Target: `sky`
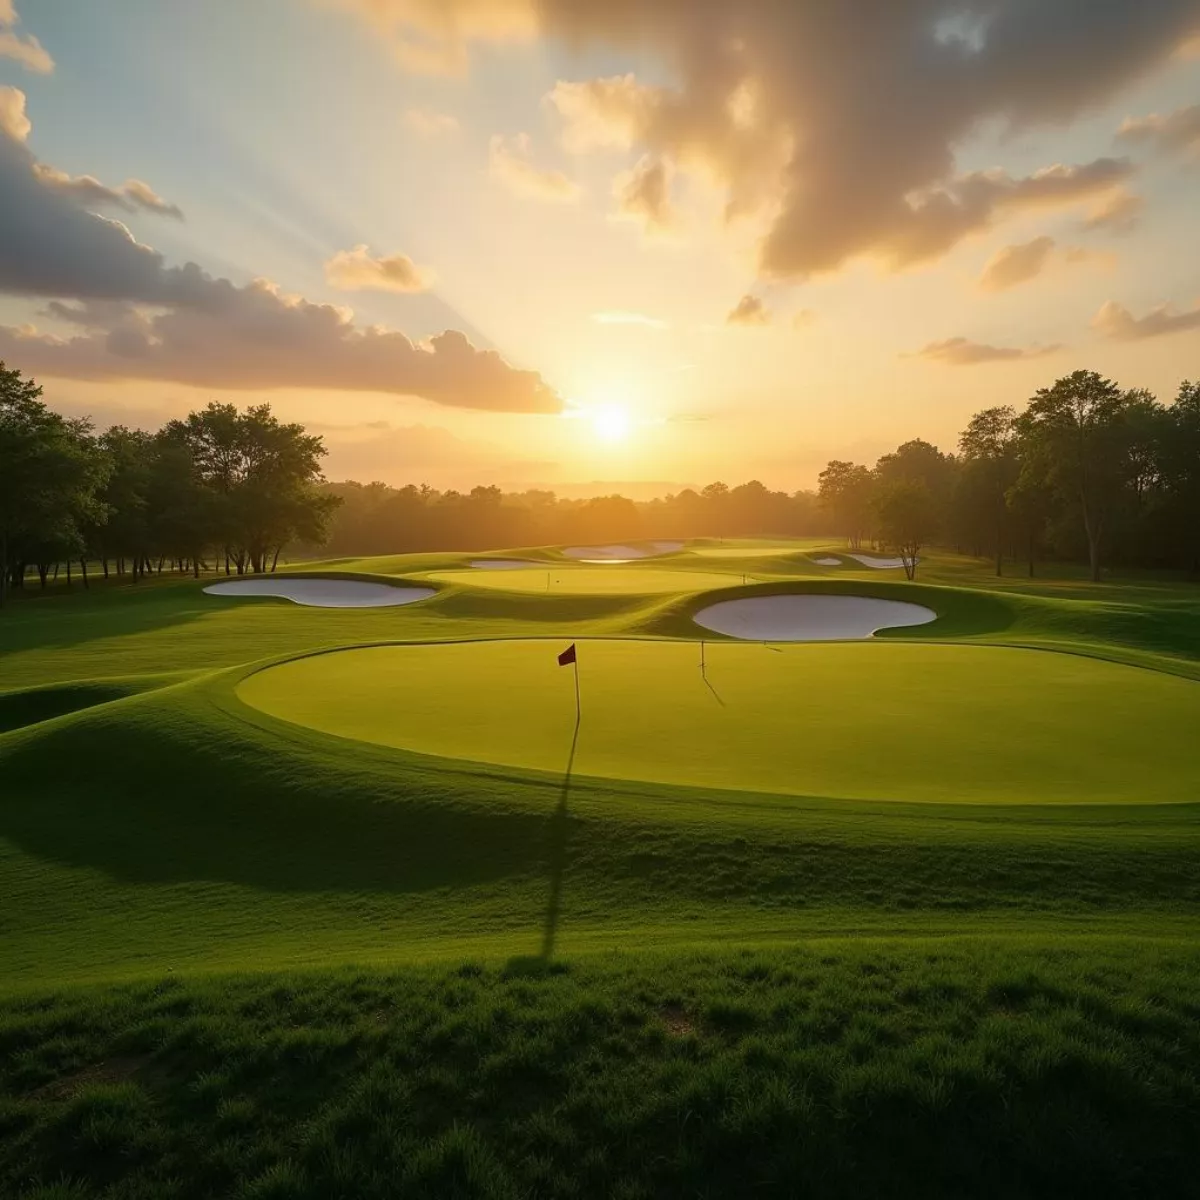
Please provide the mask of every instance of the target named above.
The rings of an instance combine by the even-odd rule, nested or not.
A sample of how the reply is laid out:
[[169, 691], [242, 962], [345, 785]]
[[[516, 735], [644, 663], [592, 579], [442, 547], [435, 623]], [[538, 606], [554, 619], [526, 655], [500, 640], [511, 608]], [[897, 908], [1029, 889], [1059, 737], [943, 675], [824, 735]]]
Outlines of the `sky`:
[[948, 451], [975, 410], [1015, 404], [1080, 366], [1168, 398], [1200, 373], [1200, 0], [444, 0], [0, 0], [0, 359], [37, 377], [53, 407], [97, 422], [151, 427], [214, 400], [262, 404], [324, 436], [328, 478], [573, 489], [592, 481], [637, 483], [642, 491], [756, 478], [776, 489], [810, 487], [829, 458], [871, 462], [906, 439], [922, 436]]

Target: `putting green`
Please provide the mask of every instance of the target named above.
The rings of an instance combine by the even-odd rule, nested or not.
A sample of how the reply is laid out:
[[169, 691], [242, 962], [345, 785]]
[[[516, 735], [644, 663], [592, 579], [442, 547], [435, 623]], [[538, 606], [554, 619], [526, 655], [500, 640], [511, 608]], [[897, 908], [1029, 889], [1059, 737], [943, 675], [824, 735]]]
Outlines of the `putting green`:
[[[583, 714], [572, 768], [575, 774], [714, 788], [834, 797], [977, 803], [1108, 803], [1193, 801], [1200, 791], [1193, 733], [1200, 723], [1200, 684], [1184, 679], [1086, 657], [1010, 648], [936, 644], [708, 645], [702, 676], [697, 642], [598, 640], [578, 643]], [[290, 722], [335, 735], [461, 760], [564, 772], [575, 732], [574, 672], [557, 667], [558, 641], [518, 640], [362, 648], [297, 659], [251, 675], [236, 688], [244, 703]]]
[[524, 593], [577, 594], [653, 594], [698, 592], [737, 585], [742, 582], [742, 574], [679, 570], [615, 564], [594, 566], [557, 565], [550, 567], [515, 568], [506, 570], [456, 569], [431, 573], [425, 578], [442, 583]]

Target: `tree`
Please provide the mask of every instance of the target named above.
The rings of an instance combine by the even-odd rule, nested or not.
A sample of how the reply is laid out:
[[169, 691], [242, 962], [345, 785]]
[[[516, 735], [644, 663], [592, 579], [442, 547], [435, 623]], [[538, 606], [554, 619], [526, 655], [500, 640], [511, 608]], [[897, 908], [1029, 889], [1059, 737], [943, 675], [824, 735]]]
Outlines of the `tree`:
[[1006, 522], [1009, 512], [1006, 496], [1018, 477], [1019, 465], [1016, 450], [1016, 413], [1009, 405], [982, 410], [971, 418], [959, 441], [964, 470], [961, 483], [976, 487], [990, 513], [995, 544], [995, 574], [1000, 577], [1003, 572], [1003, 555]]
[[1164, 410], [1159, 435], [1157, 458], [1161, 473], [1160, 483], [1163, 490], [1163, 516], [1173, 540], [1184, 551], [1189, 569], [1194, 573], [1200, 572], [1200, 382], [1185, 381], [1181, 385], [1174, 403]]
[[50, 411], [40, 399], [43, 389], [0, 361], [0, 606], [4, 603], [10, 585], [22, 583], [27, 562], [46, 561], [46, 555], [73, 557], [82, 550], [85, 525], [102, 519], [104, 513], [96, 494], [105, 477], [107, 466], [92, 437], [87, 421], [70, 420]]
[[893, 549], [901, 556], [907, 579], [915, 579], [920, 550], [937, 530], [937, 506], [928, 486], [923, 482], [903, 479], [881, 485], [873, 501], [880, 538], [886, 548]]
[[867, 467], [840, 460], [831, 460], [819, 476], [819, 500], [824, 509], [843, 531], [851, 549], [858, 549], [861, 545], [862, 537], [869, 527], [872, 510], [873, 477]]
[[1130, 474], [1126, 420], [1127, 398], [1114, 383], [1093, 372], [1081, 370], [1058, 380], [1051, 388], [1039, 390], [1016, 423], [1029, 456], [1024, 469], [1034, 473], [1077, 513], [1086, 538], [1091, 577], [1096, 582], [1100, 577], [1104, 539], [1123, 485]]

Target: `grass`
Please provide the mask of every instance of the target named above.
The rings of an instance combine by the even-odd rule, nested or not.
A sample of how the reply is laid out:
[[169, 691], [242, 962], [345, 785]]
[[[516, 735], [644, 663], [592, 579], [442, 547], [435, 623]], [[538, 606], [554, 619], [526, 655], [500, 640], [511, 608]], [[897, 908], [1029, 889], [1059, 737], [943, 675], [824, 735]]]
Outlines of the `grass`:
[[472, 568], [435, 572], [428, 575], [429, 580], [447, 585], [514, 592], [559, 595], [644, 595], [686, 592], [701, 592], [742, 582], [741, 574], [634, 566], [615, 563], [611, 565], [593, 566], [554, 565], [548, 569], [533, 567], [498, 570]]
[[301, 658], [253, 674], [236, 688], [243, 702], [287, 721], [335, 735], [452, 758], [580, 775], [702, 787], [842, 798], [973, 803], [1152, 803], [1193, 801], [1197, 774], [1190, 733], [1200, 725], [1200, 688], [1187, 680], [1088, 658], [1005, 648], [907, 643], [765, 646], [718, 643], [706, 648], [703, 674], [697, 644], [674, 641], [604, 640], [578, 644], [586, 712], [576, 734], [572, 671], [560, 671], [555, 657], [560, 644], [537, 639], [367, 648]]
[[[1188, 757], [1200, 660], [1197, 589], [1179, 580], [995, 582], [982, 564], [931, 554], [917, 583], [806, 564], [796, 555], [679, 556], [609, 570], [673, 579], [673, 591], [551, 596], [451, 584], [411, 609], [343, 611], [203, 596], [198, 582], [166, 579], [20, 598], [0, 615], [0, 1086], [0, 1195], [32, 1200], [90, 1197], [962, 1195], [1186, 1195], [1197, 1173], [1200, 806]], [[726, 582], [746, 569], [764, 582], [716, 595], [810, 589], [912, 599], [938, 610], [939, 621], [866, 644], [787, 648], [708, 643], [709, 675], [723, 708], [698, 677], [691, 612], [714, 599], [687, 582], [699, 561]], [[248, 706], [262, 686], [277, 713], [311, 699], [360, 734], [369, 692], [385, 701], [379, 734], [411, 748], [348, 740]], [[579, 638], [588, 719], [569, 778], [571, 679], [552, 655]], [[465, 554], [308, 566], [404, 577], [459, 569]], [[813, 737], [783, 745], [783, 714], [802, 712]], [[394, 641], [404, 647], [296, 657]], [[788, 775], [777, 792], [767, 777], [783, 757]]]
[[5, 1137], [0, 1192], [25, 1199], [55, 1197], [456, 1197], [855, 1196], [1174, 1195], [1194, 1152], [1185, 1116], [1200, 1106], [1195, 950], [1173, 953], [1116, 940], [1074, 950], [1046, 942], [978, 945], [952, 938], [941, 942], [831, 944], [800, 949], [601, 959], [543, 969], [529, 963], [238, 977], [59, 992], [36, 1003], [0, 1004], [0, 1129]]

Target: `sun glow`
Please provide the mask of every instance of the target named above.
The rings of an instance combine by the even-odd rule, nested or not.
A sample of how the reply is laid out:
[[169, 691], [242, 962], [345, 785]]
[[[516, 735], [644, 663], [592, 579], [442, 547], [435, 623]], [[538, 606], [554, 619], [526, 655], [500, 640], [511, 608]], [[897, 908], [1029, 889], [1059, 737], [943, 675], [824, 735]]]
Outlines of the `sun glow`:
[[633, 423], [628, 411], [620, 406], [606, 405], [595, 409], [589, 415], [590, 424], [595, 435], [600, 441], [613, 444], [626, 440], [630, 433]]

